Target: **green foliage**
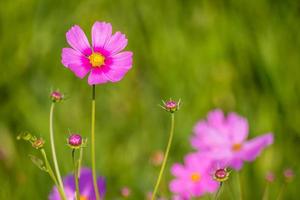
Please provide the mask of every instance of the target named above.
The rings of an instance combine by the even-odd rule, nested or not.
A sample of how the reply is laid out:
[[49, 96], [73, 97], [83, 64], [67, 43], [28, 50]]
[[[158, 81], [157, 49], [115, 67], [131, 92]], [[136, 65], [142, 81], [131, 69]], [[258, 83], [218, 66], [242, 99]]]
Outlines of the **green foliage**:
[[[300, 55], [300, 27], [299, 0], [257, 0], [247, 1], [231, 0], [227, 1], [217, 0], [151, 0], [104, 0], [100, 1], [86, 0], [77, 1], [41, 0], [14, 0], [0, 2], [0, 58], [1, 62], [0, 85], [0, 199], [46, 199], [53, 185], [49, 177], [32, 165], [27, 155], [33, 152], [32, 147], [14, 139], [22, 131], [29, 131], [45, 138], [46, 149], [49, 153], [48, 122], [50, 105], [49, 94], [51, 90], [58, 88], [68, 96], [67, 100], [55, 108], [55, 135], [58, 157], [64, 176], [72, 170], [71, 150], [65, 145], [69, 130], [80, 133], [88, 139], [90, 134], [90, 102], [91, 90], [86, 79], [80, 80], [60, 64], [61, 49], [66, 46], [65, 33], [74, 24], [79, 24], [89, 35], [91, 26], [95, 20], [112, 22], [114, 31], [119, 30], [127, 34], [130, 43], [127, 49], [134, 51], [134, 67], [120, 83], [97, 86], [96, 129], [97, 161], [98, 172], [106, 177], [108, 186], [107, 199], [113, 199], [119, 196], [120, 188], [126, 185], [133, 189], [132, 199], [143, 199], [146, 192], [152, 191], [159, 169], [149, 164], [149, 158], [153, 151], [165, 148], [169, 124], [168, 113], [162, 111], [157, 105], [165, 98], [182, 99], [182, 107], [176, 114], [176, 123], [174, 143], [170, 153], [170, 162], [180, 162], [185, 154], [191, 150], [189, 143], [193, 125], [212, 108], [219, 107], [227, 111], [235, 111], [248, 118], [250, 125], [250, 137], [269, 131], [275, 131], [275, 144], [267, 150], [252, 164], [247, 164], [242, 172], [247, 199], [260, 199], [265, 185], [264, 175], [269, 170], [274, 171], [279, 177], [271, 189], [271, 199], [275, 199], [282, 181], [281, 174], [284, 167], [299, 169], [300, 139], [299, 123], [300, 119], [300, 80], [299, 75]], [[294, 199], [298, 197], [299, 178], [295, 177], [295, 181], [287, 186], [283, 199]], [[84, 153], [83, 165], [90, 166], [89, 147]], [[167, 193], [167, 181], [171, 177], [168, 172], [160, 190]], [[232, 193], [228, 193], [225, 185], [224, 199], [232, 199]], [[234, 179], [229, 182], [234, 186]]]

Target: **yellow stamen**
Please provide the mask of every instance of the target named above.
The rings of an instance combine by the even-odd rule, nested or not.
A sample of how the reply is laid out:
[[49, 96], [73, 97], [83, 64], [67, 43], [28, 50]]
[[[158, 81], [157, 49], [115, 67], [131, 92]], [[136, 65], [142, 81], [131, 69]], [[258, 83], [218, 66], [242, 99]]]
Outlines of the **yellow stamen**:
[[236, 152], [241, 150], [242, 146], [242, 144], [240, 143], [235, 143], [237, 144], [233, 144], [232, 147], [232, 151], [235, 151]]
[[193, 182], [199, 182], [201, 179], [201, 175], [199, 173], [195, 172], [193, 173], [192, 173], [190, 177]]
[[88, 200], [88, 197], [84, 196], [80, 196], [80, 200]]
[[90, 63], [92, 66], [93, 67], [100, 67], [104, 64], [105, 58], [102, 54], [98, 53], [93, 53], [88, 57], [90, 62]]

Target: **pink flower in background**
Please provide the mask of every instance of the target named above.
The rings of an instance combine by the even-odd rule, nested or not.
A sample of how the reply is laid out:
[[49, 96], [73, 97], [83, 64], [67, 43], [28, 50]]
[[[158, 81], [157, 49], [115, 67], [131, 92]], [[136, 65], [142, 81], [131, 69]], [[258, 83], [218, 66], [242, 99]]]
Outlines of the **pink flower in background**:
[[[93, 185], [92, 171], [88, 168], [82, 168], [80, 174], [79, 184], [80, 194], [80, 200], [96, 200], [95, 191]], [[75, 175], [71, 174], [65, 177], [63, 181], [64, 186], [66, 194], [67, 200], [75, 200], [75, 189], [76, 191], [74, 176]], [[106, 190], [106, 183], [103, 177], [98, 177], [97, 180], [99, 193], [103, 200]], [[55, 186], [50, 194], [48, 199], [51, 200], [61, 200], [59, 193], [56, 186]]]
[[219, 186], [218, 182], [214, 180], [210, 173], [211, 163], [210, 159], [202, 154], [193, 153], [187, 155], [184, 160], [184, 165], [180, 164], [174, 164], [171, 169], [171, 173], [175, 176], [175, 179], [171, 181], [169, 186], [171, 191], [176, 194], [172, 199], [182, 199], [180, 200], [190, 199], [193, 197], [199, 197], [207, 193], [211, 193], [216, 192]]
[[94, 24], [91, 31], [92, 41], [92, 45], [91, 45], [82, 29], [77, 25], [73, 26], [66, 34], [67, 42], [73, 48], [63, 48], [62, 53], [62, 64], [73, 72], [78, 78], [84, 78], [89, 72], [88, 81], [89, 85], [102, 84], [108, 82], [116, 82], [120, 81], [132, 66], [132, 52], [128, 51], [121, 52], [127, 45], [127, 40], [124, 34], [117, 32], [112, 35], [112, 27], [110, 23], [96, 21]]
[[273, 134], [270, 133], [262, 135], [250, 140], [246, 141], [248, 134], [248, 123], [246, 119], [240, 116], [235, 113], [230, 113], [225, 117], [223, 112], [220, 110], [212, 110], [208, 115], [206, 120], [202, 120], [195, 125], [194, 131], [195, 135], [191, 139], [192, 146], [202, 152], [210, 154], [212, 159], [223, 160], [227, 162], [229, 166], [237, 170], [239, 170], [242, 166], [244, 161], [252, 161], [258, 156], [259, 156], [262, 150], [273, 143]]

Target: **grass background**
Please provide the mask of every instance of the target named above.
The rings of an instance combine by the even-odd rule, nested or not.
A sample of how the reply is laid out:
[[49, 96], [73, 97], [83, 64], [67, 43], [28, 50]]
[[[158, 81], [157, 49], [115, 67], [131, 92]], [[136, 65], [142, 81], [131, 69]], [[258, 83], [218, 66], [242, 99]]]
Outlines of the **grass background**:
[[[250, 125], [250, 138], [271, 130], [275, 133], [275, 143], [252, 164], [246, 164], [242, 172], [246, 199], [260, 199], [265, 185], [264, 174], [270, 170], [274, 171], [278, 178], [271, 188], [271, 199], [275, 199], [283, 182], [282, 171], [287, 167], [294, 168], [296, 175], [294, 182], [287, 186], [283, 199], [298, 199], [300, 181], [297, 176], [299, 171], [300, 137], [299, 125], [300, 117], [300, 79], [299, 74], [300, 56], [300, 3], [296, 0], [258, 0], [248, 1], [230, 0], [226, 1], [192, 0], [104, 0], [100, 1], [84, 0], [78, 1], [42, 0], [13, 0], [0, 2], [0, 112], [0, 199], [46, 199], [53, 185], [48, 176], [32, 165], [27, 155], [37, 153], [29, 145], [14, 139], [22, 131], [27, 130], [46, 139], [47, 149], [50, 155], [48, 132], [48, 116], [50, 105], [48, 97], [51, 88], [58, 88], [67, 94], [68, 100], [56, 107], [55, 116], [56, 141], [61, 171], [64, 175], [71, 171], [71, 152], [64, 143], [69, 131], [81, 133], [89, 138], [90, 126], [90, 103], [91, 89], [85, 80], [80, 80], [62, 66], [60, 59], [61, 49], [66, 46], [65, 33], [74, 24], [80, 25], [89, 36], [92, 23], [97, 20], [112, 22], [114, 31], [120, 30], [126, 34], [129, 40], [128, 50], [134, 51], [134, 67], [120, 83], [97, 86], [97, 120], [96, 135], [98, 172], [107, 178], [107, 199], [118, 199], [121, 186], [129, 186], [134, 191], [130, 199], [144, 199], [145, 193], [152, 190], [159, 169], [149, 164], [149, 158], [154, 151], [165, 148], [170, 117], [157, 106], [161, 100], [170, 97], [183, 100], [182, 108], [176, 116], [176, 133], [169, 163], [180, 162], [185, 154], [191, 151], [189, 140], [194, 124], [210, 110], [214, 108], [221, 108], [227, 111], [235, 111], [248, 118]], [[238, 199], [237, 193], [225, 188], [223, 199]], [[162, 187], [163, 194], [167, 194], [167, 183], [171, 176], [168, 171]], [[84, 165], [90, 165], [89, 148], [85, 152]], [[229, 182], [233, 189], [236, 185], [234, 175]]]

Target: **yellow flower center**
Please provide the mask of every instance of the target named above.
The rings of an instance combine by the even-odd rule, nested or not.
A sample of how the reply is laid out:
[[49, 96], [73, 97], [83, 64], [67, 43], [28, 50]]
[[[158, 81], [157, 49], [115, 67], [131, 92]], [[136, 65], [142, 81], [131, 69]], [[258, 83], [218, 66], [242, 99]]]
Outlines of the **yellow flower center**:
[[93, 53], [88, 57], [91, 65], [93, 66], [91, 67], [100, 67], [104, 64], [105, 58], [102, 54], [98, 53], [94, 53], [96, 52]]
[[193, 173], [192, 173], [190, 177], [193, 183], [194, 182], [199, 182], [201, 179], [201, 175], [199, 173], [195, 172]]
[[233, 144], [232, 147], [232, 151], [236, 152], [241, 150], [242, 146], [242, 144], [240, 143], [235, 143], [237, 144]]
[[88, 200], [88, 197], [82, 196], [80, 196], [80, 200]]

